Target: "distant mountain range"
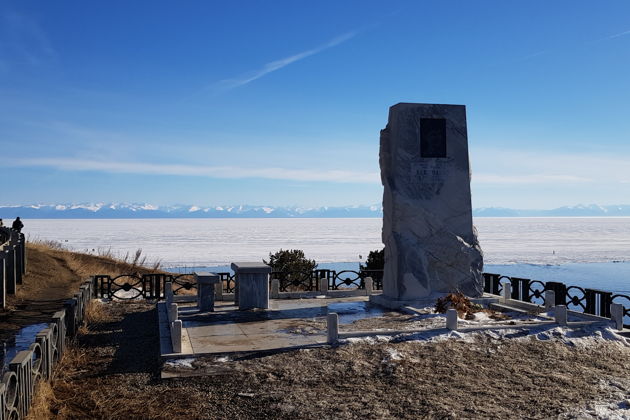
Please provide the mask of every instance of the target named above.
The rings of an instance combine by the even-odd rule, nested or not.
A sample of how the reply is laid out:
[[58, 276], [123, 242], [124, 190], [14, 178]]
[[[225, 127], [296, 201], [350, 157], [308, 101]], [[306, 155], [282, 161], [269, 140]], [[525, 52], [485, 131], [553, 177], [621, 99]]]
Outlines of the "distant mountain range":
[[565, 206], [549, 210], [522, 210], [498, 207], [478, 208], [473, 210], [473, 216], [478, 217], [607, 217], [621, 217], [630, 216], [630, 205], [609, 205], [605, 206], [593, 204], [587, 205]]
[[7, 220], [20, 216], [22, 218], [53, 218], [58, 219], [81, 218], [99, 219], [110, 218], [116, 219], [139, 218], [329, 218], [352, 217], [382, 217], [382, 209], [380, 205], [369, 206], [323, 207], [308, 208], [304, 207], [283, 207], [240, 205], [236, 206], [223, 206], [205, 207], [190, 205], [158, 206], [147, 204], [110, 203], [99, 203], [95, 204], [68, 204], [46, 205], [0, 206], [0, 218]]
[[[145, 204], [111, 203], [98, 203], [96, 204], [46, 204], [15, 206], [0, 206], [0, 218], [4, 219], [5, 223], [18, 216], [23, 218], [86, 219], [100, 219], [111, 218], [116, 219], [139, 218], [331, 218], [354, 217], [382, 217], [382, 205], [335, 207], [290, 207], [256, 206], [249, 205], [204, 207], [187, 205], [157, 206]], [[550, 210], [523, 210], [495, 207], [473, 209], [473, 216], [478, 217], [581, 217], [630, 216], [630, 205], [618, 205], [602, 206], [593, 204], [589, 205], [566, 206]]]

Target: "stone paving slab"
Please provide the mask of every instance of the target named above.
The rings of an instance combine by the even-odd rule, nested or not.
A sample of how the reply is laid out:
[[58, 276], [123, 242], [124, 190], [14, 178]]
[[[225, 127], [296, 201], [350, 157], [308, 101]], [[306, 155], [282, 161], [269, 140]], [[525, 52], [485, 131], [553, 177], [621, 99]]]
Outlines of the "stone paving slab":
[[[326, 345], [327, 339], [325, 329], [321, 333], [309, 334], [294, 332], [304, 320], [318, 320], [324, 322], [330, 304], [332, 312], [338, 309], [341, 313], [348, 312], [348, 316], [375, 316], [366, 309], [367, 296], [360, 297], [317, 299], [271, 300], [269, 310], [257, 310], [241, 311], [231, 302], [216, 302], [215, 312], [201, 312], [194, 306], [180, 306], [178, 315], [183, 324], [183, 331], [185, 339], [189, 340], [191, 351], [188, 355], [196, 356], [217, 354], [277, 350]], [[370, 310], [379, 313], [378, 307]]]

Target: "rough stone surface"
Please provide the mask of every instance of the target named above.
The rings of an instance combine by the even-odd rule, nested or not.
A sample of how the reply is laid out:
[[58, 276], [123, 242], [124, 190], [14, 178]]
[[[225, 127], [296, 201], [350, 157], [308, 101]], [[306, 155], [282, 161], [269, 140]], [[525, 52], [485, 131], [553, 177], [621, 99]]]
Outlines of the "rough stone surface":
[[213, 311], [214, 309], [216, 285], [220, 283], [220, 278], [218, 274], [206, 272], [195, 272], [194, 274], [197, 285], [197, 306], [202, 311]]
[[382, 239], [385, 246], [385, 270], [383, 284], [383, 298], [395, 301], [412, 301], [444, 293], [459, 291], [471, 297], [482, 296], [483, 286], [482, 277], [483, 261], [482, 254], [472, 222], [469, 166], [465, 107], [460, 105], [443, 105], [400, 103], [390, 108], [388, 126], [381, 131], [380, 150], [381, 177], [384, 188], [383, 205], [384, 209]]
[[256, 308], [265, 309], [269, 309], [269, 275], [271, 271], [271, 267], [260, 263], [242, 263], [232, 263], [231, 266], [236, 275], [236, 283], [238, 290], [238, 305], [240, 310], [247, 310]]

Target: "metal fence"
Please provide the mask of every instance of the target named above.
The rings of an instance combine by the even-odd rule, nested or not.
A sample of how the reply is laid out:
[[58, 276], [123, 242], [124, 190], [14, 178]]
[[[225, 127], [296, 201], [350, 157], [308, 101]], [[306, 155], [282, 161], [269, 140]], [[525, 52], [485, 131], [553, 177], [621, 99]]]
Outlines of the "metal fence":
[[0, 308], [6, 308], [7, 300], [7, 295], [15, 295], [17, 285], [22, 284], [22, 280], [26, 270], [26, 251], [24, 234], [20, 233], [15, 230], [0, 226]]
[[[112, 277], [108, 275], [97, 275], [93, 277], [94, 289], [97, 297], [103, 298], [127, 300], [140, 298], [149, 299], [165, 299], [164, 289], [166, 282], [172, 282], [174, 294], [180, 294], [185, 291], [196, 290], [197, 286], [193, 274], [142, 274], [132, 273]], [[328, 290], [352, 289], [365, 289], [365, 277], [372, 277], [374, 290], [382, 290], [382, 270], [365, 270], [355, 271], [349, 270], [339, 271], [322, 269], [305, 272], [271, 272], [270, 280], [279, 279], [280, 291], [314, 291], [319, 290], [319, 281], [323, 278], [328, 280]], [[235, 274], [228, 272], [217, 273], [222, 281], [224, 293], [235, 293]]]
[[[568, 309], [604, 317], [610, 317], [610, 303], [620, 303], [624, 305], [624, 317], [630, 317], [630, 296], [594, 289], [575, 286], [568, 286], [563, 283], [541, 281], [484, 272], [484, 292], [497, 295], [503, 291], [502, 283], [508, 281], [512, 284], [512, 299], [533, 303], [544, 304], [545, 290], [551, 290], [555, 292], [556, 305], [566, 305]], [[126, 274], [115, 277], [104, 275], [94, 276], [94, 287], [97, 297], [124, 299], [144, 298], [149, 299], [164, 299], [164, 283], [172, 281], [174, 294], [187, 290], [197, 289], [193, 274]], [[323, 269], [304, 272], [271, 272], [270, 280], [278, 279], [279, 283], [279, 291], [318, 291], [320, 279], [328, 279], [328, 290], [365, 289], [365, 278], [369, 277], [373, 278], [374, 290], [382, 290], [383, 270], [345, 270], [341, 271]], [[227, 272], [218, 273], [222, 281], [223, 293], [234, 293], [235, 285], [235, 275]]]
[[36, 334], [35, 340], [27, 350], [20, 351], [9, 363], [7, 372], [5, 372], [0, 381], [0, 420], [17, 419], [25, 418], [28, 414], [34, 394], [35, 386], [39, 380], [51, 380], [54, 373], [54, 368], [63, 355], [68, 340], [75, 336], [84, 319], [87, 306], [93, 295], [93, 283], [90, 279], [84, 283], [72, 299], [67, 300], [64, 304], [64, 309], [55, 313], [47, 327]]
[[615, 294], [611, 292], [576, 286], [569, 286], [559, 282], [541, 282], [541, 281], [490, 273], [484, 273], [484, 292], [497, 295], [501, 294], [503, 288], [502, 283], [510, 282], [512, 289], [511, 298], [532, 303], [545, 304], [545, 290], [554, 291], [555, 299], [554, 305], [566, 305], [568, 309], [576, 311], [608, 318], [611, 316], [610, 307], [611, 303], [621, 303], [624, 307], [624, 317], [630, 317], [630, 296], [622, 294]]

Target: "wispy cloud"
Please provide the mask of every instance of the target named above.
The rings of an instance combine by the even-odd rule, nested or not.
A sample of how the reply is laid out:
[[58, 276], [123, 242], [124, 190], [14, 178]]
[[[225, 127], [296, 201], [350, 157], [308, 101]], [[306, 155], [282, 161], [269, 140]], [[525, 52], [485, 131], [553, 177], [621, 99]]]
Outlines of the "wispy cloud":
[[58, 56], [57, 52], [53, 47], [48, 36], [40, 24], [35, 20], [28, 16], [12, 12], [0, 13], [0, 44], [2, 53], [2, 60], [7, 67], [7, 62], [18, 60], [25, 61], [31, 65], [38, 66], [47, 60], [54, 59]]
[[606, 38], [608, 39], [612, 39], [620, 37], [627, 35], [630, 35], [630, 30], [628, 30], [626, 31], [612, 35], [608, 37]]
[[274, 167], [252, 168], [232, 166], [214, 166], [171, 164], [163, 164], [136, 162], [105, 161], [70, 158], [33, 158], [25, 159], [4, 160], [3, 165], [17, 167], [46, 167], [69, 171], [95, 171], [99, 172], [158, 175], [193, 176], [230, 179], [255, 178], [298, 181], [312, 181], [344, 183], [377, 183], [379, 179], [377, 172], [363, 172], [340, 170], [327, 170], [293, 169]]
[[230, 90], [250, 83], [268, 74], [283, 68], [291, 64], [309, 57], [341, 44], [351, 39], [357, 35], [359, 31], [351, 31], [336, 37], [324, 44], [318, 47], [304, 51], [294, 55], [267, 63], [260, 69], [247, 73], [236, 78], [222, 80], [215, 85], [216, 88], [224, 90]]
[[472, 182], [479, 185], [484, 184], [509, 185], [544, 184], [551, 186], [574, 185], [609, 185], [620, 184], [627, 180], [630, 172], [630, 163], [625, 159], [610, 155], [597, 155], [590, 153], [564, 153], [548, 151], [537, 153], [531, 150], [501, 149], [501, 150], [485, 148], [471, 150], [473, 169]]
[[537, 184], [555, 184], [592, 182], [592, 180], [588, 178], [571, 175], [549, 175], [537, 174], [515, 175], [493, 174], [482, 173], [478, 174], [473, 174], [472, 181], [478, 184], [497, 184], [514, 185]]
[[600, 38], [596, 39], [592, 41], [586, 42], [586, 45], [593, 45], [597, 44], [614, 39], [628, 35], [630, 35], [630, 30], [627, 30], [622, 32], [610, 35]]

